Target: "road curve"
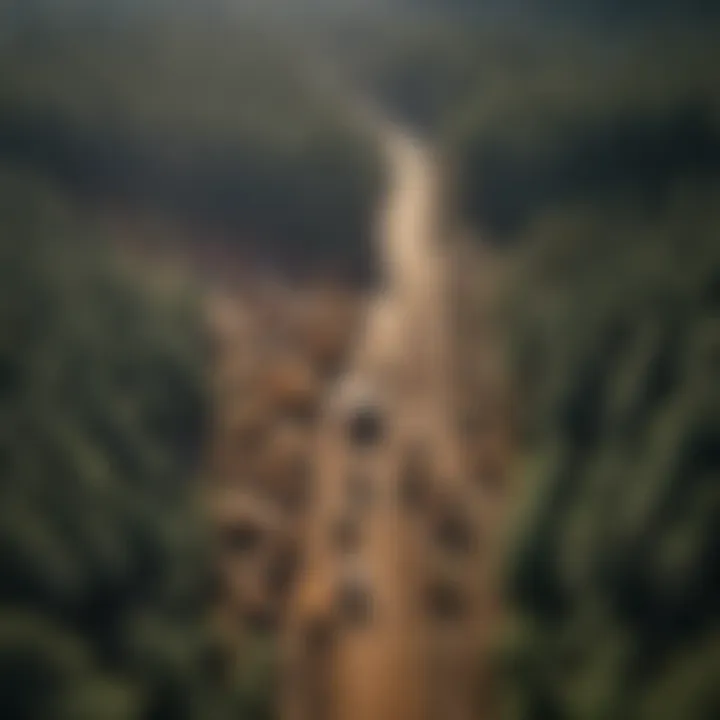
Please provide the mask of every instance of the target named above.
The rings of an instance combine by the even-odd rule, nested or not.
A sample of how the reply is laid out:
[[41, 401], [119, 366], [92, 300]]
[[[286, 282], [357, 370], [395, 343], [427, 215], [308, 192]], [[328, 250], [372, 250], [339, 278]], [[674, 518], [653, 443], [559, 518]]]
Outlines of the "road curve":
[[[440, 171], [429, 150], [405, 131], [374, 116], [373, 121], [387, 160], [389, 173], [388, 191], [377, 218], [377, 250], [381, 283], [376, 295], [369, 299], [363, 327], [344, 377], [329, 396], [317, 438], [316, 492], [308, 523], [304, 566], [290, 609], [284, 643], [286, 666], [282, 720], [423, 720], [438, 717], [461, 720], [471, 717], [472, 678], [464, 676], [473, 665], [467, 627], [436, 634], [424, 604], [425, 588], [432, 573], [432, 548], [427, 529], [429, 521], [409, 512], [402, 499], [406, 465], [422, 451], [438, 497], [458, 498], [465, 480], [453, 419], [450, 359], [451, 347], [447, 285], [449, 274], [442, 244], [439, 199]], [[378, 409], [383, 423], [382, 436], [375, 445], [357, 447], [346, 430], [360, 397]], [[369, 499], [362, 507], [349, 494], [352, 483], [362, 483]], [[337, 527], [344, 527], [351, 542], [337, 546]], [[451, 679], [442, 681], [432, 662], [437, 661]], [[343, 593], [346, 588], [356, 588], [354, 607]], [[466, 590], [470, 596], [479, 591], [471, 580]], [[438, 642], [450, 648], [443, 657]], [[463, 577], [473, 577], [471, 568]]]

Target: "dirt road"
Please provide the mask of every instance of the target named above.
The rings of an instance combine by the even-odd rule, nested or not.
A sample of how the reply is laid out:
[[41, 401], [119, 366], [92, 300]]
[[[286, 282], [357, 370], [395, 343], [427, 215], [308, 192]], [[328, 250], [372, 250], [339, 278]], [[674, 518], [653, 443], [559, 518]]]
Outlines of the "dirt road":
[[[305, 545], [305, 563], [290, 614], [286, 638], [283, 720], [415, 720], [438, 717], [453, 719], [477, 717], [473, 703], [477, 616], [480, 603], [475, 536], [477, 525], [468, 496], [468, 478], [463, 469], [452, 404], [450, 355], [452, 351], [447, 285], [450, 279], [440, 220], [440, 172], [430, 152], [400, 128], [376, 120], [389, 168], [389, 190], [378, 217], [377, 248], [381, 281], [375, 297], [369, 298], [364, 327], [346, 374], [327, 401], [318, 439], [315, 495]], [[358, 412], [366, 406], [370, 431], [360, 432], [353, 424]]]

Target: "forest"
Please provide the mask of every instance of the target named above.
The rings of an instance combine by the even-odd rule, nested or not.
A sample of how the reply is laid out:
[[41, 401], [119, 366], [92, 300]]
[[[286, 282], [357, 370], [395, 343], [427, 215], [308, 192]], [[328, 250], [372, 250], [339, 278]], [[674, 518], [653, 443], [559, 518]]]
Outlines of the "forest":
[[305, 80], [299, 60], [306, 44], [325, 50], [353, 86], [372, 94], [439, 147], [454, 175], [457, 210], [477, 240], [506, 257], [512, 269], [504, 310], [522, 409], [522, 483], [528, 490], [506, 564], [507, 597], [513, 611], [495, 659], [506, 686], [507, 720], [712, 720], [720, 715], [720, 534], [720, 47], [715, 2], [444, 2], [425, 0], [328, 5], [316, 0], [313, 28], [283, 19], [288, 0], [238, 13], [232, 4], [154, 3], [143, 9], [87, 1], [58, 9], [37, 0], [0, 5], [0, 391], [0, 715], [9, 720], [271, 718], [275, 679], [264, 643], [232, 678], [218, 677], [217, 649], [205, 615], [214, 587], [208, 572], [206, 531], [196, 498], [208, 423], [208, 341], [200, 314], [199, 290], [189, 279], [164, 278], [123, 261], [105, 232], [107, 216], [169, 217], [199, 233], [219, 230], [231, 245], [289, 275], [322, 273], [366, 280], [372, 274], [369, 236], [374, 205], [383, 189], [382, 169], [372, 139]]
[[370, 210], [377, 191], [379, 170], [370, 141], [300, 75], [289, 44], [273, 37], [251, 17], [207, 13], [191, 6], [189, 10], [168, 10], [151, 14], [118, 10], [118, 18], [48, 20], [21, 23], [0, 48], [0, 153], [5, 164], [29, 168], [53, 178], [78, 201], [89, 207], [108, 205], [123, 212], [171, 216], [191, 226], [221, 231], [239, 245], [257, 249], [272, 241], [274, 253], [284, 255], [286, 268], [295, 265], [299, 271], [319, 270], [361, 275], [367, 272], [367, 258], [358, 254], [366, 244]]

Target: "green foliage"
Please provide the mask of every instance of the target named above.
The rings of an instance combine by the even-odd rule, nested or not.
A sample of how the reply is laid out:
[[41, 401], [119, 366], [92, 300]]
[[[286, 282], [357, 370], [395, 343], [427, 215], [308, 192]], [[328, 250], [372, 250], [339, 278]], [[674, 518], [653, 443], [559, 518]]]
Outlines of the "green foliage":
[[460, 15], [465, 19], [484, 21], [491, 17], [499, 15], [516, 20], [528, 15], [534, 23], [544, 18], [553, 23], [567, 18], [573, 23], [608, 23], [614, 26], [632, 23], [646, 23], [668, 18], [674, 22], [696, 23], [717, 16], [717, 4], [710, 0], [688, 0], [681, 2], [674, 0], [481, 0], [397, 0], [409, 9], [430, 8], [444, 14]]
[[561, 220], [548, 218], [528, 233], [533, 242], [517, 278], [516, 330], [526, 392], [531, 449], [549, 461], [531, 464], [527, 481], [537, 488], [527, 510], [512, 564], [512, 589], [521, 616], [539, 630], [514, 647], [512, 676], [515, 690], [526, 699], [521, 717], [710, 719], [718, 713], [716, 635], [720, 590], [716, 569], [720, 460], [718, 280], [720, 276], [720, 251], [718, 244], [720, 186], [700, 187], [690, 185], [652, 222], [638, 212], [621, 219], [611, 207], [579, 211], [570, 223], [567, 208]]
[[9, 720], [118, 718], [124, 720], [228, 717], [231, 695], [210, 673], [211, 637], [204, 627], [207, 587], [204, 531], [192, 497], [205, 421], [204, 340], [193, 297], [180, 287], [158, 285], [123, 267], [99, 237], [87, 237], [82, 224], [34, 180], [3, 176], [0, 183], [0, 214], [3, 218], [0, 259], [0, 714]]
[[277, 684], [276, 672], [278, 667], [277, 656], [277, 648], [273, 640], [262, 633], [250, 638], [245, 647], [245, 662], [240, 663], [237, 669], [237, 677], [233, 684], [235, 705], [238, 709], [239, 715], [245, 720], [271, 720], [275, 717], [274, 712], [276, 706]]
[[308, 85], [302, 74], [302, 58], [292, 54], [281, 38], [269, 37], [263, 25], [241, 18], [178, 14], [174, 19], [163, 13], [103, 26], [78, 21], [65, 27], [41, 23], [11, 36], [0, 49], [0, 157], [47, 173], [91, 203], [102, 201], [169, 214], [204, 228], [222, 230], [253, 251], [298, 267], [323, 265], [362, 272], [367, 269], [367, 235], [379, 174], [374, 149], [338, 106]]
[[[720, 177], [720, 96], [718, 92], [717, 51], [711, 36], [662, 35], [656, 38], [622, 44], [609, 49], [591, 44], [583, 49], [575, 41], [551, 50], [544, 42], [516, 57], [503, 69], [485, 73], [476, 90], [449, 121], [448, 137], [452, 155], [457, 157], [462, 210], [485, 228], [496, 241], [511, 238], [538, 213], [587, 199], [658, 208], [665, 204], [678, 178]], [[669, 55], [660, 41], [662, 37], [677, 50]]]
[[379, 16], [370, 15], [360, 19], [353, 18], [345, 23], [336, 20], [331, 29], [332, 50], [353, 83], [377, 96], [388, 110], [407, 122], [428, 132], [437, 132], [446, 116], [475, 85], [478, 63], [477, 35], [436, 17], [383, 15]]
[[[534, 72], [535, 81], [506, 103], [505, 114], [479, 109], [468, 131], [484, 160], [477, 163], [483, 186], [463, 185], [481, 217], [503, 200], [512, 223], [502, 228], [515, 249], [516, 271], [510, 316], [526, 413], [528, 485], [532, 490], [509, 564], [509, 581], [519, 623], [505, 657], [512, 702], [508, 717], [522, 718], [711, 720], [719, 713], [717, 635], [720, 584], [717, 573], [720, 460], [720, 344], [717, 283], [720, 277], [717, 93], [707, 65], [695, 62], [709, 49], [700, 43], [690, 53], [673, 59], [677, 75], [667, 66], [661, 82], [639, 63], [588, 84], [555, 86], [553, 73]], [[494, 202], [487, 187], [495, 170], [505, 174]], [[584, 74], [579, 55], [573, 75]], [[492, 167], [482, 153], [496, 152]]]

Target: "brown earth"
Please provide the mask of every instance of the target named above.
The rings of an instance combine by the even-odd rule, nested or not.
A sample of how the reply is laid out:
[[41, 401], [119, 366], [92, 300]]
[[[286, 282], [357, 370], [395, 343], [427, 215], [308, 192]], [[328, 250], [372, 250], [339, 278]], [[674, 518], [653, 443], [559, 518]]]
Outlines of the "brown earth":
[[[488, 662], [490, 637], [498, 618], [496, 562], [500, 555], [510, 445], [509, 424], [503, 417], [508, 405], [498, 361], [461, 378], [455, 355], [477, 349], [489, 358], [490, 335], [461, 340], [455, 282], [464, 272], [443, 233], [436, 164], [425, 149], [395, 128], [382, 127], [391, 173], [390, 189], [377, 231], [383, 284], [366, 309], [363, 324], [341, 381], [323, 404], [314, 456], [315, 492], [303, 545], [305, 558], [288, 613], [284, 638], [286, 657], [283, 717], [289, 720], [400, 720], [481, 718], [492, 714]], [[359, 403], [368, 402], [377, 414], [380, 429], [371, 440], [352, 434]], [[460, 398], [470, 391], [470, 376], [475, 414], [464, 433], [460, 426]], [[366, 499], [358, 502], [355, 484], [364, 482]]]
[[512, 404], [502, 354], [502, 329], [494, 315], [503, 269], [493, 254], [470, 251], [443, 223], [438, 161], [398, 127], [378, 126], [390, 169], [389, 191], [378, 218], [377, 248], [380, 282], [373, 294], [331, 284], [293, 285], [248, 274], [244, 260], [225, 252], [221, 239], [184, 255], [204, 284], [208, 328], [212, 338], [213, 425], [207, 454], [205, 495], [215, 534], [216, 622], [229, 659], [242, 655], [243, 640], [255, 627], [275, 629], [283, 653], [281, 712], [283, 720], [449, 720], [492, 718], [494, 702], [489, 650], [499, 621], [498, 569], [507, 509], [511, 506]]

